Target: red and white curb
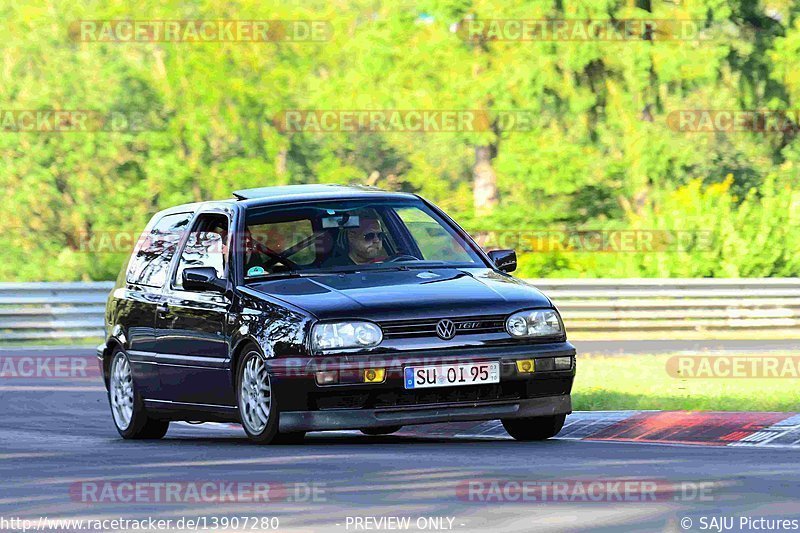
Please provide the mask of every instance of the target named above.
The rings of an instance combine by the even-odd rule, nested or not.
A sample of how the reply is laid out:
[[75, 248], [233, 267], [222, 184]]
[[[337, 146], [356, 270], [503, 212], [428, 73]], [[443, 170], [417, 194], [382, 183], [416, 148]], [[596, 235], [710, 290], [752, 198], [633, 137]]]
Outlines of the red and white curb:
[[[763, 447], [800, 449], [800, 413], [740, 412], [648, 411], [582, 411], [569, 415], [563, 428], [556, 439], [569, 440], [713, 446]], [[396, 435], [426, 438], [459, 438], [500, 440], [511, 439], [498, 420], [485, 422], [462, 422], [405, 427]], [[239, 437], [244, 435], [241, 426], [234, 424], [204, 424], [200, 427]], [[363, 435], [357, 431], [336, 431], [338, 435]], [[189, 427], [184, 423], [178, 423], [179, 428]]]
[[[800, 449], [800, 414], [792, 413], [734, 412], [652, 411], [599, 411], [595, 412], [576, 412], [567, 417], [564, 427], [556, 438], [564, 440], [573, 440], [716, 446], [783, 447]], [[509, 438], [499, 421], [483, 422], [466, 430], [459, 431], [455, 436], [465, 438]]]

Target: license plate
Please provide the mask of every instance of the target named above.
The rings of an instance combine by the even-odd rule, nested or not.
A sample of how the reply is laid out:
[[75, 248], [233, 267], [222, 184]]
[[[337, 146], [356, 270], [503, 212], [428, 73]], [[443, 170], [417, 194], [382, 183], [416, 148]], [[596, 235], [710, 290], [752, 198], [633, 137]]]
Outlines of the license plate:
[[471, 363], [448, 365], [409, 367], [404, 367], [404, 389], [411, 389], [456, 386], [491, 383], [499, 383], [499, 362], [486, 362], [484, 363]]

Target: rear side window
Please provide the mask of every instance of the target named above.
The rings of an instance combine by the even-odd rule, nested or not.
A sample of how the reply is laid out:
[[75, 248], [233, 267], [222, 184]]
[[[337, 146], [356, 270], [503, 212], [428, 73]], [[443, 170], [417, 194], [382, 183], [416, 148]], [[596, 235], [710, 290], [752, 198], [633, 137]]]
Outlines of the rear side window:
[[170, 262], [175, 252], [181, 238], [187, 228], [192, 215], [191, 213], [178, 213], [164, 216], [155, 223], [150, 231], [141, 237], [130, 263], [126, 280], [132, 283], [161, 288], [166, 280]]

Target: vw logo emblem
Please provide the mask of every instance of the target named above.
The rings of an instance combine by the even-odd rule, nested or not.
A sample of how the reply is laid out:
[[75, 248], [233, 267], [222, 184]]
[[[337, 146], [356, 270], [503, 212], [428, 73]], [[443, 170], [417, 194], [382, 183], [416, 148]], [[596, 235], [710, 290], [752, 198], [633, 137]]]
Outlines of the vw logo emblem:
[[451, 339], [455, 336], [456, 330], [455, 323], [451, 320], [445, 319], [440, 321], [439, 321], [436, 327], [436, 332], [439, 337], [445, 340]]

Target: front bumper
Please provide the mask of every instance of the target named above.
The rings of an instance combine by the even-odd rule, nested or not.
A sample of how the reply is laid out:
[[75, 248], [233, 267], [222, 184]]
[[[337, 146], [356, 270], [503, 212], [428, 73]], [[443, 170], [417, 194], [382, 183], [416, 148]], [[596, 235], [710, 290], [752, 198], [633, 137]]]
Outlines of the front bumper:
[[354, 429], [465, 421], [475, 421], [499, 419], [549, 416], [571, 413], [571, 399], [568, 394], [564, 395], [526, 399], [513, 402], [491, 402], [468, 404], [445, 404], [425, 406], [375, 409], [349, 409], [322, 411], [289, 411], [280, 413], [279, 430], [283, 432]]
[[[570, 394], [575, 374], [575, 366], [568, 370], [519, 373], [514, 362], [521, 359], [544, 359], [561, 356], [575, 356], [575, 349], [568, 341], [538, 345], [488, 346], [375, 356], [365, 355], [302, 358], [290, 360], [278, 358], [269, 361], [279, 405], [281, 431], [306, 431], [332, 429], [356, 429], [385, 426], [546, 416], [571, 412]], [[500, 363], [500, 383], [416, 389], [404, 389], [404, 366], [496, 361]], [[319, 386], [315, 380], [316, 371], [333, 369], [363, 375], [364, 368], [385, 367], [386, 379], [381, 383], [353, 383]]]

